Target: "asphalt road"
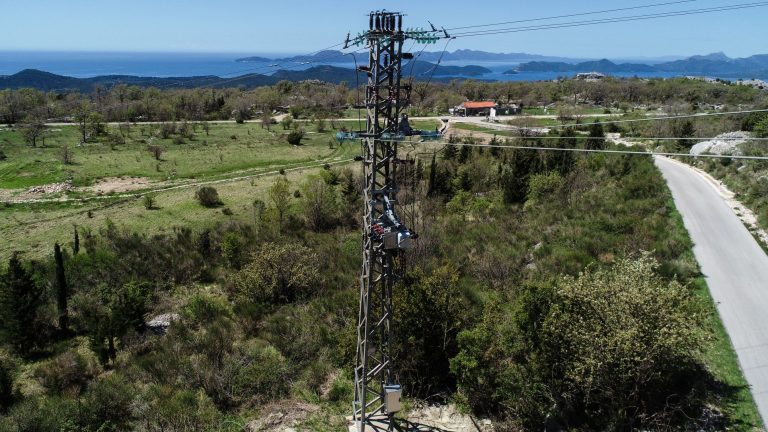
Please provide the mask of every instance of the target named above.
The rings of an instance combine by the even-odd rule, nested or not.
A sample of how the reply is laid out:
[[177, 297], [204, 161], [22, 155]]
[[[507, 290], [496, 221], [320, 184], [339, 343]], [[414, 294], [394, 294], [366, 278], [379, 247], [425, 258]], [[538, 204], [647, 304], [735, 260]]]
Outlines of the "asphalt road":
[[657, 156], [654, 160], [667, 181], [677, 207], [694, 243], [694, 253], [700, 265], [725, 327], [729, 335], [764, 422], [768, 419], [768, 257], [719, 193], [711, 181], [684, 164]]

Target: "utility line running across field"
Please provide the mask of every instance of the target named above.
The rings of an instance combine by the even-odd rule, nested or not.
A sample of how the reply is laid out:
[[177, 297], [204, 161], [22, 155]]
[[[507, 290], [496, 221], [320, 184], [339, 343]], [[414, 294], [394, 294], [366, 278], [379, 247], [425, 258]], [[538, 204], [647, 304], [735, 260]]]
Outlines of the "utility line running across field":
[[514, 27], [502, 29], [496, 29], [472, 31], [461, 33], [453, 34], [452, 37], [470, 37], [543, 30], [588, 26], [603, 24], [648, 20], [673, 17], [685, 16], [728, 11], [764, 7], [768, 6], [768, 2], [753, 2], [719, 7], [683, 10], [671, 12], [620, 17], [591, 20], [575, 21], [542, 25], [534, 26]]
[[694, 155], [686, 153], [655, 152], [651, 151], [612, 150], [587, 149], [573, 148], [563, 148], [536, 146], [516, 146], [510, 145], [478, 144], [452, 143], [442, 142], [430, 142], [430, 144], [463, 147], [496, 148], [516, 149], [525, 150], [555, 151], [568, 152], [595, 153], [630, 155], [659, 156], [677, 156], [682, 157], [728, 159], [751, 160], [765, 161], [768, 160], [768, 156], [742, 156], [720, 155], [708, 154]]
[[540, 21], [544, 21], [565, 18], [570, 18], [582, 16], [602, 14], [632, 10], [652, 8], [656, 7], [695, 2], [696, 0], [683, 0], [681, 1], [676, 1], [629, 7], [588, 12], [576, 13], [554, 16], [534, 18], [485, 24], [463, 26], [447, 28], [449, 31], [504, 25]]
[[[706, 141], [768, 141], [768, 138], [734, 137], [725, 137], [721, 138], [717, 137], [638, 137], [624, 136], [616, 138], [608, 137], [592, 137], [585, 135], [557, 136], [538, 136], [534, 135], [528, 136], [512, 136], [502, 135], [501, 137], [505, 138], [529, 140], [558, 140], [571, 138], [578, 139], [605, 140], [612, 140], [619, 139], [627, 141], [635, 140], [658, 141], [678, 141], [682, 140], [687, 141], [697, 140]], [[475, 131], [480, 133], [493, 134], [491, 131]]]
[[[748, 110], [695, 114], [685, 115], [669, 116], [653, 117], [637, 119], [622, 119], [610, 121], [584, 123], [542, 126], [539, 128], [544, 128], [553, 129], [575, 127], [597, 125], [606, 125], [622, 123], [649, 122], [647, 121], [668, 120], [718, 116], [733, 115], [757, 113], [764, 113], [768, 112], [768, 109], [758, 109], [756, 110]], [[589, 115], [584, 115], [584, 117], [589, 117]], [[517, 117], [523, 119], [527, 117]]]

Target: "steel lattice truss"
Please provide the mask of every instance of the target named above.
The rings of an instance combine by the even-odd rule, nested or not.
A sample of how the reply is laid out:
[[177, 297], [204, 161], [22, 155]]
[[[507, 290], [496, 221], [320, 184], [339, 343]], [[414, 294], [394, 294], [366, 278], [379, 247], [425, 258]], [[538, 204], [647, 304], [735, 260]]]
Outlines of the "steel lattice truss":
[[397, 187], [396, 183], [397, 141], [387, 138], [396, 135], [401, 110], [408, 98], [401, 86], [402, 47], [406, 36], [402, 29], [402, 15], [398, 13], [371, 13], [370, 28], [366, 35], [370, 50], [368, 68], [360, 68], [368, 74], [366, 94], [367, 129], [362, 142], [363, 169], [366, 184], [364, 192], [365, 209], [364, 214], [363, 263], [360, 284], [360, 305], [357, 332], [358, 336], [355, 375], [354, 419], [358, 430], [394, 431], [392, 407], [387, 407], [386, 395], [388, 387], [395, 385], [392, 369], [390, 346], [392, 311], [392, 291], [401, 271], [401, 255], [410, 234], [395, 217], [393, 207], [396, 202]]

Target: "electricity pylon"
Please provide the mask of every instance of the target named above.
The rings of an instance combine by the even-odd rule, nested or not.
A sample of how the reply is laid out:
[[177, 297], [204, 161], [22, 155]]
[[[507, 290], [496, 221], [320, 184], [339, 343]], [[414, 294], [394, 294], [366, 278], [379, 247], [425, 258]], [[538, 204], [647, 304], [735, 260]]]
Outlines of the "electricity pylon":
[[358, 68], [368, 76], [366, 91], [367, 129], [360, 136], [362, 140], [363, 171], [365, 180], [363, 238], [363, 261], [360, 282], [360, 304], [357, 328], [357, 348], [355, 372], [355, 399], [353, 403], [353, 418], [358, 431], [395, 431], [394, 415], [400, 408], [400, 389], [392, 372], [391, 342], [392, 320], [392, 290], [400, 274], [403, 251], [411, 247], [413, 235], [400, 221], [395, 212], [397, 188], [396, 179], [398, 139], [402, 137], [399, 130], [400, 111], [407, 104], [408, 88], [401, 85], [402, 49], [406, 34], [402, 29], [402, 14], [391, 12], [371, 12], [369, 19], [369, 31], [355, 39], [357, 43], [367, 42], [369, 49], [369, 66]]

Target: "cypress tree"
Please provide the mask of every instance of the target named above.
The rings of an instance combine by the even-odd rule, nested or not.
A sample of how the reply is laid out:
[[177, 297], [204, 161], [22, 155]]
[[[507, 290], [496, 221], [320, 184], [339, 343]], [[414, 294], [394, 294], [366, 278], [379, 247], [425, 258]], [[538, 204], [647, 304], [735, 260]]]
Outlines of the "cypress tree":
[[455, 159], [457, 154], [457, 150], [455, 146], [451, 145], [446, 145], [443, 151], [443, 159], [446, 160], [451, 160]]
[[432, 196], [435, 192], [435, 183], [437, 166], [436, 165], [436, 156], [434, 153], [430, 165], [430, 171], [428, 185], [428, 193], [427, 191], [428, 196]]
[[76, 255], [79, 253], [80, 247], [79, 236], [77, 228], [77, 226], [74, 226], [74, 231], [73, 250], [73, 254]]
[[23, 266], [17, 252], [9, 260], [8, 270], [0, 287], [0, 313], [2, 317], [2, 326], [0, 326], [0, 340], [10, 346], [18, 353], [24, 355], [29, 354], [37, 341], [38, 334], [37, 319], [39, 309], [42, 304], [42, 290], [35, 283], [31, 275]]
[[58, 312], [59, 329], [62, 333], [66, 333], [68, 330], [68, 288], [65, 273], [63, 255], [61, 249], [58, 243], [55, 243], [54, 249], [54, 253], [56, 272], [56, 292]]
[[585, 148], [591, 150], [601, 150], [605, 148], [605, 136], [603, 128], [601, 124], [597, 123], [593, 123], [590, 127], [590, 131], [588, 139], [586, 141]]

